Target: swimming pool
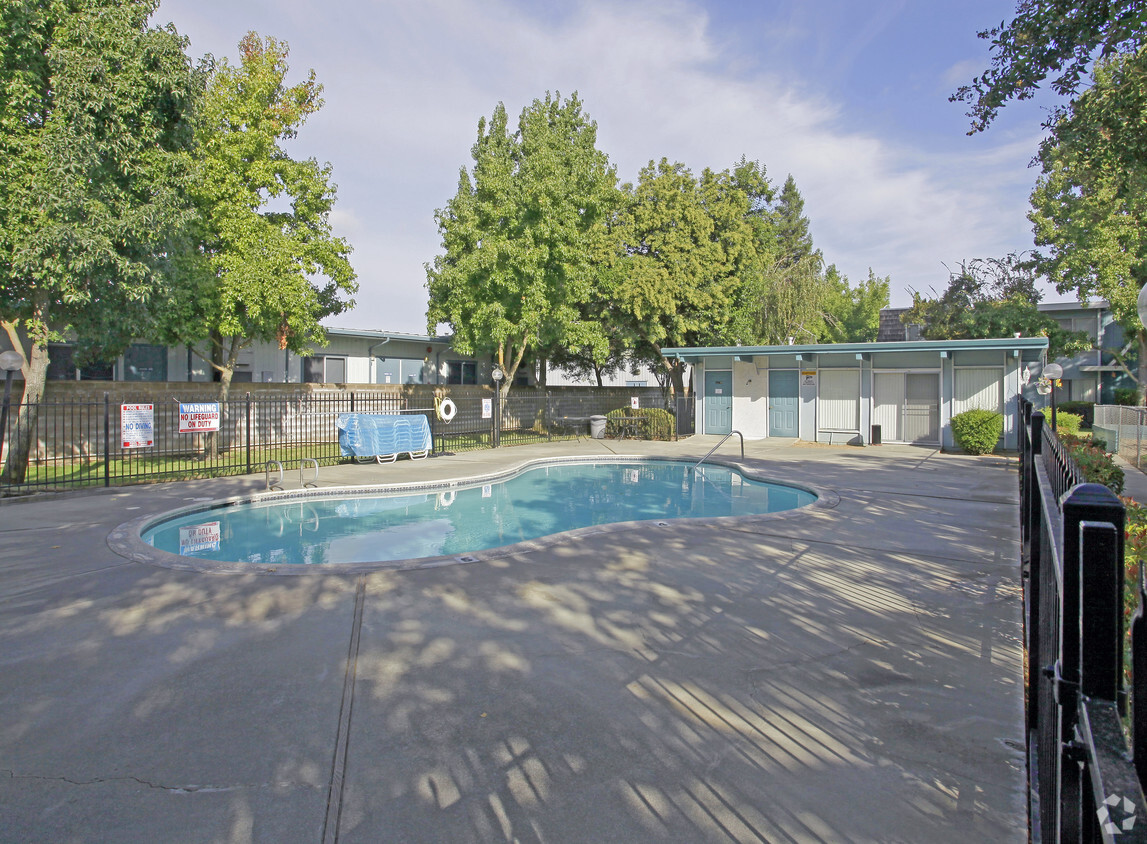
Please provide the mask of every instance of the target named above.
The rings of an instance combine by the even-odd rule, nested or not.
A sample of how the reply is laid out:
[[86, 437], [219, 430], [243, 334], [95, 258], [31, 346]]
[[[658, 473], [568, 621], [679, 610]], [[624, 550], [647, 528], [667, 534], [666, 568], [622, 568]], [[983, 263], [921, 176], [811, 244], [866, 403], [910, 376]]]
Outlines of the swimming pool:
[[732, 467], [708, 463], [696, 470], [690, 463], [669, 460], [543, 461], [497, 479], [459, 484], [438, 484], [399, 490], [331, 490], [263, 496], [239, 502], [221, 502], [146, 521], [138, 530], [143, 542], [161, 552], [182, 558], [281, 568], [337, 564], [382, 563], [448, 557], [468, 562], [468, 554], [533, 541], [574, 530], [616, 523], [761, 515], [796, 509], [817, 502], [817, 494], [802, 487], [751, 479]]

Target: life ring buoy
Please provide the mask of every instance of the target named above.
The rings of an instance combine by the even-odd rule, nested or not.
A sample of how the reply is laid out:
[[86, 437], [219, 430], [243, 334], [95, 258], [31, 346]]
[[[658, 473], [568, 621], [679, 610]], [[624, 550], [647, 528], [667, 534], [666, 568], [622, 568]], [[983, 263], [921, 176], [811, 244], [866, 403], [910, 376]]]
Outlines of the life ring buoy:
[[457, 412], [455, 404], [448, 398], [441, 401], [438, 405], [437, 409], [439, 418], [448, 423], [453, 419]]
[[455, 490], [448, 490], [443, 492], [439, 493], [438, 497], [440, 506], [448, 507], [454, 503], [455, 497]]

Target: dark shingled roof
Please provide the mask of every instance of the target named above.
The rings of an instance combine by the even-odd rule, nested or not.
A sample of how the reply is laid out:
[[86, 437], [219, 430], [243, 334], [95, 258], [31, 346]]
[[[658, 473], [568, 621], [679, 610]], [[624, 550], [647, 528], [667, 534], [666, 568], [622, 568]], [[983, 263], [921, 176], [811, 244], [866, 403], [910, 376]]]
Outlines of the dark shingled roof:
[[908, 340], [906, 326], [900, 322], [900, 316], [908, 310], [907, 308], [887, 308], [881, 310], [879, 316], [879, 328], [877, 342], [899, 342]]

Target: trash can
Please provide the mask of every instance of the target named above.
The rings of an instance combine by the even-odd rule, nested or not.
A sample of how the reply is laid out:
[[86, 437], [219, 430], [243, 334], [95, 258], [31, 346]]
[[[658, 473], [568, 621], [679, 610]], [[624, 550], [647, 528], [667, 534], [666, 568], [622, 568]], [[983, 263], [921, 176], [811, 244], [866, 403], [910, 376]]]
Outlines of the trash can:
[[605, 438], [607, 417], [603, 415], [595, 415], [589, 417], [590, 438], [601, 439]]
[[870, 445], [882, 445], [882, 429], [881, 425], [872, 425], [871, 430]]

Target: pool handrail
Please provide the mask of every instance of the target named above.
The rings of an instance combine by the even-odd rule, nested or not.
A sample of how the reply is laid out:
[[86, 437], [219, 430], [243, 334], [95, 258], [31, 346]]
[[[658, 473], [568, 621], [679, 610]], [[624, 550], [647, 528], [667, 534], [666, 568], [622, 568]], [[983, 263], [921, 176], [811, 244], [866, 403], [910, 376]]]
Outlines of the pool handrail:
[[741, 432], [737, 430], [732, 430], [727, 434], [704, 456], [691, 468], [697, 468], [707, 459], [726, 441], [735, 433], [740, 438], [741, 452], [741, 459], [744, 460], [744, 438]]

